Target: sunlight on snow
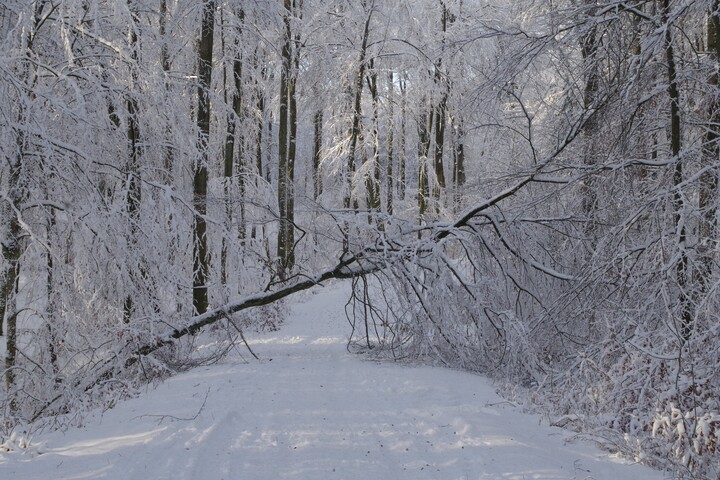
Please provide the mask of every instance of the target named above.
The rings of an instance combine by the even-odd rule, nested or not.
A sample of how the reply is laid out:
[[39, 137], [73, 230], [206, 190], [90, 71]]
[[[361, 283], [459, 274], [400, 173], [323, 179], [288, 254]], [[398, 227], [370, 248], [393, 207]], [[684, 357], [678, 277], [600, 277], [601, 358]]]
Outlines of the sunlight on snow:
[[108, 465], [101, 468], [94, 470], [89, 470], [83, 473], [79, 473], [74, 475], [66, 476], [62, 477], [63, 480], [95, 480], [99, 478], [105, 478], [112, 470], [112, 465]]
[[315, 340], [310, 343], [313, 345], [328, 345], [339, 344], [343, 344], [347, 341], [343, 337], [333, 336], [329, 336], [327, 337], [322, 337]]
[[275, 336], [264, 338], [259, 338], [249, 339], [248, 343], [255, 345], [293, 345], [307, 343], [314, 345], [327, 345], [344, 344], [347, 340], [340, 336], [326, 336], [315, 339], [309, 342], [309, 337], [305, 336], [299, 336]]
[[260, 338], [253, 339], [248, 341], [249, 344], [254, 344], [258, 345], [262, 344], [277, 345], [291, 345], [298, 344], [302, 343], [307, 340], [307, 337], [299, 336], [286, 336], [282, 337], [278, 337]]
[[214, 425], [200, 431], [194, 436], [189, 440], [185, 442], [185, 448], [191, 448], [198, 444], [200, 444], [207, 440], [210, 436], [216, 429], [218, 425], [214, 423]]
[[154, 440], [160, 433], [165, 431], [167, 427], [163, 427], [153, 430], [131, 435], [101, 438], [73, 443], [69, 444], [62, 448], [49, 449], [47, 453], [54, 453], [65, 456], [76, 457], [91, 455], [102, 455], [117, 449], [136, 446], [143, 444], [147, 444]]

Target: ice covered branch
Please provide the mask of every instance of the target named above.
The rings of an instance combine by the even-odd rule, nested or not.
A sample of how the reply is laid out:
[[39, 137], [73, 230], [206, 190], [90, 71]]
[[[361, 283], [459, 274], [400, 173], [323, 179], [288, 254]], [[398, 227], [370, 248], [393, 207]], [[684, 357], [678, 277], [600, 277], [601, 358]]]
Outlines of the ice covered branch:
[[[581, 130], [589, 116], [583, 114], [570, 130], [562, 143], [542, 162], [526, 175], [519, 178], [509, 187], [469, 209], [456, 220], [448, 225], [438, 225], [433, 228], [434, 232], [429, 238], [430, 246], [427, 242], [416, 242], [414, 232], [401, 234], [398, 238], [380, 238], [380, 247], [377, 242], [360, 249], [357, 253], [343, 256], [336, 265], [322, 272], [285, 285], [278, 289], [247, 296], [228, 304], [192, 318], [185, 327], [177, 329], [164, 338], [138, 349], [130, 363], [136, 362], [138, 357], [145, 356], [186, 336], [196, 334], [202, 329], [232, 314], [254, 307], [267, 305], [293, 294], [313, 287], [331, 279], [347, 279], [370, 274], [386, 268], [392, 261], [412, 261], [419, 249], [425, 251], [433, 244], [438, 244], [462, 227], [469, 226], [471, 221], [516, 194], [528, 185], [534, 182], [538, 175], [559, 156]], [[533, 261], [531, 266], [551, 276], [568, 280], [570, 277], [543, 267]]]

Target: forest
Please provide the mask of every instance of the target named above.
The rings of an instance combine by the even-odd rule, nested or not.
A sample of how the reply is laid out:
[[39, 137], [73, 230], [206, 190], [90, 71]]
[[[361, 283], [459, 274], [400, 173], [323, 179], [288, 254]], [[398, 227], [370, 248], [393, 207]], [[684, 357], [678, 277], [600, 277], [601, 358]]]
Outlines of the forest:
[[[0, 320], [2, 371], [0, 436], [20, 424], [68, 425], [87, 411], [132, 395], [136, 388], [199, 364], [244, 340], [243, 329], [272, 328], [283, 320], [283, 298], [331, 279], [351, 279], [354, 291], [345, 308], [353, 325], [352, 351], [391, 361], [424, 362], [481, 373], [492, 378], [506, 397], [562, 418], [567, 427], [592, 434], [632, 458], [694, 478], [720, 478], [720, 274], [718, 242], [720, 143], [720, 0], [4, 0], [0, 5]], [[200, 333], [217, 338], [215, 351], [198, 352], [195, 340]]]

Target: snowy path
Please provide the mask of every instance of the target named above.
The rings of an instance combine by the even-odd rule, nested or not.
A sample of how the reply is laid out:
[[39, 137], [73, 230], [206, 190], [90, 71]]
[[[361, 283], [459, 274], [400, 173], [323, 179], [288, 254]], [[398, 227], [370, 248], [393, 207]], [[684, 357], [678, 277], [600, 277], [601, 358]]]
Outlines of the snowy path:
[[566, 443], [567, 432], [539, 425], [539, 418], [522, 414], [497, 397], [488, 381], [478, 376], [437, 368], [372, 363], [346, 353], [343, 336], [348, 326], [343, 313], [346, 288], [334, 286], [303, 297], [281, 332], [259, 336], [251, 342], [263, 361], [246, 364], [226, 364], [198, 369], [171, 379], [154, 390], [86, 422], [85, 428], [47, 434], [33, 440], [46, 442], [41, 456], [0, 452], [0, 480], [91, 479], [200, 480], [349, 479], [376, 480], [457, 479], [469, 480], [492, 479], [662, 479], [662, 474], [637, 465], [624, 465], [588, 444]]

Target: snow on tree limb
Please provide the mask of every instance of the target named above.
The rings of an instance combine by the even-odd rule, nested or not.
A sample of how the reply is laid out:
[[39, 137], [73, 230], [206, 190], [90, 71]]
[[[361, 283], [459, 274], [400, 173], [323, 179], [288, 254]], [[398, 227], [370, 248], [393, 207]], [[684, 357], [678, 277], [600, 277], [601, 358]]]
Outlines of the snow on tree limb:
[[[187, 335], [194, 335], [204, 328], [232, 314], [254, 307], [267, 305], [293, 294], [310, 288], [332, 279], [346, 279], [368, 274], [378, 271], [383, 265], [370, 263], [359, 265], [362, 261], [362, 255], [358, 254], [340, 262], [334, 267], [312, 277], [307, 277], [303, 280], [291, 284], [274, 291], [261, 293], [244, 297], [221, 307], [210, 310], [204, 314], [193, 317], [186, 327], [174, 331], [165, 338], [137, 350], [136, 355], [145, 356]], [[356, 263], [360, 266], [352, 268]]]
[[[391, 248], [378, 248], [377, 244], [367, 246], [354, 254], [342, 257], [337, 265], [313, 276], [305, 276], [303, 280], [288, 284], [276, 290], [250, 295], [192, 318], [185, 327], [176, 329], [170, 334], [154, 343], [142, 347], [135, 352], [135, 357], [127, 363], [132, 364], [140, 357], [148, 355], [188, 335], [194, 335], [204, 328], [232, 314], [254, 307], [267, 305], [293, 294], [313, 287], [331, 279], [347, 279], [374, 273], [387, 267], [394, 260], [399, 259], [403, 261], [408, 258], [408, 249], [428, 249], [428, 244], [418, 245], [417, 242], [409, 243], [401, 238], [392, 239], [380, 238], [381, 243]], [[566, 136], [564, 142], [530, 173], [519, 179], [512, 185], [479, 204], [469, 209], [456, 220], [448, 226], [438, 225], [428, 241], [432, 244], [438, 244], [462, 227], [468, 226], [471, 221], [514, 195], [533, 182], [541, 172], [559, 156], [581, 130], [590, 115], [582, 115]], [[545, 266], [534, 260], [529, 259], [528, 264], [547, 275], [564, 280], [572, 280], [573, 277]], [[517, 255], [504, 241], [499, 231], [498, 235], [512, 254]]]

